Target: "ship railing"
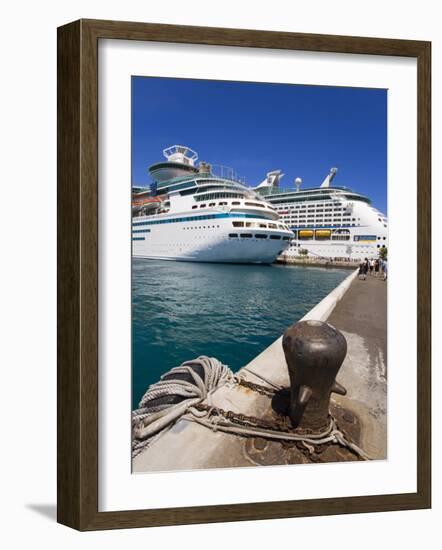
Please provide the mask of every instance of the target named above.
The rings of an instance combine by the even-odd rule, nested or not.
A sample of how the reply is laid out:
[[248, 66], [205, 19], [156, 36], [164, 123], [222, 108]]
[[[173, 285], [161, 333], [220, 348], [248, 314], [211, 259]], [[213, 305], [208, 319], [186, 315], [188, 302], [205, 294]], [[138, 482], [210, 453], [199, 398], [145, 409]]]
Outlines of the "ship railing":
[[292, 188], [285, 188], [281, 187], [277, 186], [279, 187], [266, 187], [261, 190], [258, 190], [259, 193], [267, 195], [275, 195], [289, 193], [297, 193], [296, 189]]
[[238, 175], [238, 174], [234, 169], [230, 167], [225, 165], [211, 164], [210, 167], [212, 176], [221, 178], [233, 181], [241, 184], [246, 186], [246, 181], [244, 177]]

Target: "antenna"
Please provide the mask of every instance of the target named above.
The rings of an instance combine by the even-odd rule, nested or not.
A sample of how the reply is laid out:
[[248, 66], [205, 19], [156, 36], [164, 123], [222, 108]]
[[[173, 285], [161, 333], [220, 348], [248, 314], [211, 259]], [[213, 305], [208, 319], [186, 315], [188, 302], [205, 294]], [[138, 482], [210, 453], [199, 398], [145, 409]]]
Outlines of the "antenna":
[[298, 177], [297, 177], [294, 181], [296, 187], [296, 191], [299, 192], [302, 182], [302, 178]]

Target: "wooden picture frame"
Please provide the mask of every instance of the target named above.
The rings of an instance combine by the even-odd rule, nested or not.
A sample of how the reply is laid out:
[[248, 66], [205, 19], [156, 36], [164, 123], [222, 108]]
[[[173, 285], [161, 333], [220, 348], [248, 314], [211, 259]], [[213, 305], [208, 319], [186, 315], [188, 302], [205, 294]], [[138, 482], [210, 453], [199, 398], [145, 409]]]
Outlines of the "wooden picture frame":
[[[93, 20], [80, 20], [58, 28], [58, 462], [58, 522], [80, 530], [90, 530], [262, 519], [427, 508], [431, 507], [431, 460], [430, 437], [431, 432], [430, 327], [431, 270], [430, 207], [431, 130], [430, 83], [431, 47], [430, 42], [356, 37], [320, 35]], [[418, 257], [417, 354], [418, 358], [417, 395], [417, 492], [413, 493], [224, 505], [108, 512], [98, 512], [98, 185], [98, 43], [99, 39], [132, 40], [338, 53], [412, 57], [417, 59], [418, 75], [418, 141], [417, 146], [419, 194], [417, 198], [418, 220]]]

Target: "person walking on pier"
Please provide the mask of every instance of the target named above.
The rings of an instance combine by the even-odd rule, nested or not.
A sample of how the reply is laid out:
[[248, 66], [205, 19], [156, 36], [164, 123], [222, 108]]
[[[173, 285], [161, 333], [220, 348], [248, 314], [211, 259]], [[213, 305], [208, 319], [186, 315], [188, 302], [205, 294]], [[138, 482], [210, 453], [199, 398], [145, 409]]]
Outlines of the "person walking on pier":
[[375, 278], [376, 277], [378, 277], [380, 266], [380, 264], [379, 259], [376, 259], [374, 263]]
[[374, 267], [375, 264], [374, 259], [371, 259], [369, 262], [370, 275], [374, 274], [373, 273]]
[[365, 257], [364, 262], [364, 266], [365, 276], [367, 276], [370, 268], [370, 263], [367, 257], [366, 259]]
[[359, 267], [359, 274], [358, 276], [360, 280], [366, 280], [368, 271], [369, 269], [369, 263], [367, 258], [365, 258], [364, 262], [361, 263]]

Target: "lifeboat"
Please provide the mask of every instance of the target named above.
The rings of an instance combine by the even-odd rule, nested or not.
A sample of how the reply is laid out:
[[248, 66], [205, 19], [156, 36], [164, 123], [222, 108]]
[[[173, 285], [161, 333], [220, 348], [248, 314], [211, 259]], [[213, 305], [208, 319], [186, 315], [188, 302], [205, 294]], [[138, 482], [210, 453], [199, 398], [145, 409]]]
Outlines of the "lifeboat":
[[313, 230], [299, 230], [299, 239], [312, 239], [314, 234]]
[[132, 207], [135, 214], [141, 211], [148, 213], [159, 209], [163, 205], [163, 201], [161, 197], [135, 197], [132, 202]]
[[162, 202], [162, 199], [159, 197], [135, 197], [132, 202], [134, 207], [139, 207], [144, 206], [150, 204], [157, 204]]
[[325, 239], [330, 239], [331, 235], [331, 230], [316, 230], [315, 233], [315, 238], [324, 240]]

